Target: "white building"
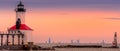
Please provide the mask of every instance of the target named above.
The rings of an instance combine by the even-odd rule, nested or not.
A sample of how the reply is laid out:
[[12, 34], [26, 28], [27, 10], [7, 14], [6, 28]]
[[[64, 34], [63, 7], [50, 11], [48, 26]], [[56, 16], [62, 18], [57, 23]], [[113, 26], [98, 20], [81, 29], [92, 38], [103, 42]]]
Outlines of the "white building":
[[[18, 3], [16, 10], [15, 8], [16, 14], [16, 24], [8, 29], [11, 33], [11, 31], [15, 31], [20, 30], [23, 34], [24, 32], [25, 37], [24, 35], [24, 43], [27, 44], [27, 42], [32, 42], [31, 37], [32, 39], [32, 33], [33, 29], [32, 29], [25, 24], [25, 16], [26, 8], [25, 10], [24, 6], [20, 0], [19, 5]], [[16, 25], [18, 20], [20, 21], [20, 27], [18, 29]]]

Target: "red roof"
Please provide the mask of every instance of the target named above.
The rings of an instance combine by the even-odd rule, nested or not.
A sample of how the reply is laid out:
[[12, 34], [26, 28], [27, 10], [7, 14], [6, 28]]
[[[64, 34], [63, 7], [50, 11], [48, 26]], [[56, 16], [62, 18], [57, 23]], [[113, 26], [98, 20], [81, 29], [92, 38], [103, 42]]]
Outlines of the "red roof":
[[[20, 26], [20, 30], [33, 30], [31, 28], [24, 24], [21, 24]], [[15, 25], [11, 27], [10, 26], [9, 30], [16, 30], [16, 25]]]

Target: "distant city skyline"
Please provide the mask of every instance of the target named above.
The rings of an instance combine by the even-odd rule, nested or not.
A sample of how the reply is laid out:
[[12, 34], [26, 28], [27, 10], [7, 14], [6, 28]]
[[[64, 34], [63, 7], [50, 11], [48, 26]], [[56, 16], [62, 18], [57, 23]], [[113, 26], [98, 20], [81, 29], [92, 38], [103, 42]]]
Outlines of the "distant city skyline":
[[[27, 9], [26, 15], [26, 19], [25, 23], [35, 30], [33, 32], [33, 41], [37, 43], [39, 42], [43, 42], [47, 41], [49, 37], [52, 38], [52, 41], [57, 42], [69, 42], [72, 40], [80, 40], [81, 43], [93, 42], [98, 43], [102, 42], [103, 39], [105, 41], [103, 42], [112, 43], [113, 39], [114, 32], [118, 32], [118, 44], [120, 41], [119, 42], [120, 36], [120, 16], [120, 1], [118, 0], [99, 0], [33, 0], [22, 0], [23, 4], [24, 4], [26, 9]], [[15, 10], [17, 3], [21, 0], [0, 0], [0, 29], [1, 29], [0, 31], [5, 31], [13, 25], [15, 24], [15, 16], [16, 18]]]

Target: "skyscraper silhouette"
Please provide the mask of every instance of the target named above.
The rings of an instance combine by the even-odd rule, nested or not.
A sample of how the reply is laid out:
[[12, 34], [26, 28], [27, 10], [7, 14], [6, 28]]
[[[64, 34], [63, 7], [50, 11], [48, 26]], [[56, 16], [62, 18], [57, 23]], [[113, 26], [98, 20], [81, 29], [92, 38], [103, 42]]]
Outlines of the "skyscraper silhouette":
[[117, 44], [117, 32], [115, 32], [114, 36], [113, 47], [118, 47]]

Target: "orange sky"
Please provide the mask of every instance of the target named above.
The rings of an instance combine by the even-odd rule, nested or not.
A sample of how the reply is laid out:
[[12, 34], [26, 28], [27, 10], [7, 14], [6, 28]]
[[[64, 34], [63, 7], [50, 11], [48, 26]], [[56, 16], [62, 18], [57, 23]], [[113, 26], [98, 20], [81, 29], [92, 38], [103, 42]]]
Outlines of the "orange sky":
[[[120, 17], [119, 13], [120, 13], [119, 11], [109, 10], [96, 10], [90, 9], [92, 10], [82, 9], [68, 9], [70, 10], [64, 9], [33, 9], [35, 10], [31, 9], [28, 9], [26, 13], [26, 24], [32, 28], [33, 30], [34, 28], [33, 35], [33, 41], [36, 42], [43, 42], [47, 41], [50, 36], [51, 38], [54, 42], [70, 42], [70, 40], [80, 40], [80, 42], [102, 42], [102, 40], [105, 40], [105, 42], [110, 42], [110, 44], [113, 40], [113, 36], [115, 31], [119, 32], [118, 33], [118, 39], [119, 37], [118, 42], [120, 38], [119, 39], [120, 27], [120, 20], [115, 20], [103, 19], [105, 18]], [[10, 27], [14, 25], [15, 21], [15, 12], [12, 10], [7, 10], [5, 11], [5, 10], [0, 12], [1, 15], [0, 16], [1, 17], [0, 22], [0, 27], [1, 31], [6, 31], [7, 27]]]

